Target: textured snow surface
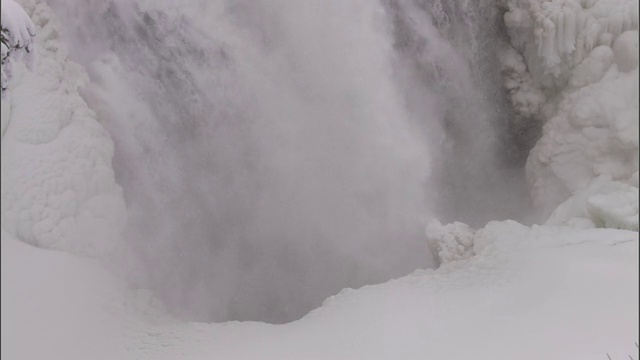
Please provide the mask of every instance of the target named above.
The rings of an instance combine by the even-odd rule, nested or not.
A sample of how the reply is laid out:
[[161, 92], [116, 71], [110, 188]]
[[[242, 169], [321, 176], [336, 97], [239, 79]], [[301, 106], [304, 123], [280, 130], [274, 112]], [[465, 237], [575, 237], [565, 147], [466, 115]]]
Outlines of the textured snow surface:
[[468, 259], [445, 263], [438, 270], [419, 271], [400, 279], [356, 290], [346, 289], [300, 320], [284, 325], [232, 322], [220, 324], [179, 323], [163, 315], [161, 308], [146, 291], [128, 292], [96, 262], [57, 252], [28, 246], [2, 231], [2, 355], [9, 359], [297, 359], [537, 359], [606, 359], [606, 352], [615, 360], [638, 355], [634, 344], [638, 336], [638, 234], [630, 231], [607, 229], [580, 230], [558, 227], [528, 227], [508, 221], [490, 223], [474, 235], [476, 255]]
[[[24, 71], [24, 66], [14, 66], [18, 73], [9, 98], [2, 101], [3, 121], [7, 123], [2, 135], [2, 186], [1, 199], [3, 228], [24, 241], [42, 247], [60, 249], [90, 256], [105, 254], [115, 245], [125, 220], [126, 211], [121, 189], [115, 182], [111, 164], [113, 145], [108, 134], [95, 119], [95, 114], [78, 94], [78, 87], [89, 79], [83, 69], [68, 60], [66, 48], [58, 39], [58, 25], [44, 1], [23, 3], [25, 9], [39, 29], [36, 46], [41, 57], [34, 72]], [[10, 115], [5, 116], [4, 107], [10, 108]]]
[[[610, 0], [590, 1], [568, 0], [539, 1], [509, 0], [505, 2], [508, 9], [504, 17], [514, 48], [504, 51], [503, 62], [505, 85], [509, 91], [516, 110], [533, 121], [544, 121], [543, 135], [530, 154], [527, 164], [527, 177], [530, 182], [535, 203], [542, 216], [549, 216], [560, 203], [586, 189], [593, 180], [602, 175], [609, 176], [612, 181], [628, 182], [638, 168], [638, 2], [631, 0]], [[590, 205], [596, 213], [603, 211], [617, 219], [612, 224], [633, 229], [638, 227], [618, 218], [624, 214], [612, 214], [601, 198], [592, 200]], [[634, 204], [628, 204], [637, 209], [637, 195]], [[633, 215], [633, 211], [624, 211]]]
[[468, 225], [460, 222], [456, 222], [444, 225], [434, 219], [429, 222], [426, 228], [427, 241], [432, 254], [436, 257], [438, 265], [456, 260], [460, 260], [468, 258], [474, 255], [473, 249], [474, 241], [473, 242], [474, 233]]
[[588, 186], [571, 197], [556, 208], [547, 221], [548, 225], [570, 225], [587, 228], [592, 227], [601, 227], [627, 229], [637, 231], [639, 218], [638, 207], [638, 184], [628, 184], [611, 180], [611, 176], [603, 175], [590, 182]]

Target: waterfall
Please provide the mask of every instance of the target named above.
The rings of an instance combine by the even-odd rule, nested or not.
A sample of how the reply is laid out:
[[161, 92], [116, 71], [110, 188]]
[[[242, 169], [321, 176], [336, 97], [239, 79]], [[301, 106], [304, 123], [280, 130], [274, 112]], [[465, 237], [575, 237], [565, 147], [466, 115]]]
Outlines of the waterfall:
[[509, 142], [502, 136], [510, 111], [501, 91], [494, 46], [481, 36], [497, 30], [482, 23], [496, 19], [483, 13], [494, 6], [467, 1], [276, 0], [88, 1], [81, 3], [59, 0], [51, 2], [65, 24], [72, 57], [88, 69], [92, 81], [82, 94], [115, 140], [114, 168], [130, 212], [125, 235], [130, 261], [123, 266], [134, 285], [153, 289], [175, 315], [206, 321], [249, 320], [284, 322], [297, 319], [343, 288], [375, 283], [434, 265], [425, 243], [423, 227], [429, 216], [476, 223], [517, 213], [523, 206], [506, 198], [526, 199], [519, 165], [500, 157]]
[[[396, 48], [401, 55], [401, 67], [410, 108], [425, 125], [426, 132], [430, 133], [429, 142], [433, 160], [431, 166], [432, 174], [427, 193], [428, 201], [437, 217], [444, 221], [462, 221], [480, 227], [488, 221], [498, 219], [516, 219], [527, 222], [530, 202], [524, 179], [523, 165], [533, 142], [513, 126], [514, 113], [501, 85], [502, 81], [498, 56], [508, 41], [502, 25], [502, 13], [493, 0], [474, 1], [454, 0], [405, 0], [388, 2], [395, 16]], [[434, 102], [440, 113], [436, 120], [422, 114], [434, 107]], [[426, 96], [437, 100], [424, 101]], [[423, 89], [430, 89], [430, 94], [425, 94]]]

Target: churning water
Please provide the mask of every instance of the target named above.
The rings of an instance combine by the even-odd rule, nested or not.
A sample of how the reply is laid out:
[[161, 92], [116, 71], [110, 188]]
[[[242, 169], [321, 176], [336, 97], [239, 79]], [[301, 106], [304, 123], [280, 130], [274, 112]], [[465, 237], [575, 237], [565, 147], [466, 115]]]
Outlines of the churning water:
[[280, 323], [297, 319], [343, 288], [379, 282], [433, 265], [424, 237], [423, 224], [430, 217], [479, 223], [491, 219], [517, 216], [523, 205], [508, 199], [526, 199], [519, 164], [502, 155], [513, 147], [505, 133], [510, 111], [502, 92], [494, 51], [501, 40], [497, 7], [477, 1], [275, 0], [53, 1], [52, 5], [67, 26], [72, 57], [88, 69], [92, 81], [83, 94], [115, 141], [115, 173], [125, 192], [130, 215], [125, 233], [131, 260], [127, 270], [133, 284], [154, 290], [174, 314], [203, 321], [256, 320]]

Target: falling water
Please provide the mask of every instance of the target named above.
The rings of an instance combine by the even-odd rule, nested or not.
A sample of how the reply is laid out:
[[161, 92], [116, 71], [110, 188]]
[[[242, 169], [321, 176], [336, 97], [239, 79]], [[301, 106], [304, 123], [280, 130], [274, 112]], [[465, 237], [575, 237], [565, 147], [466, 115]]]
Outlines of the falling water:
[[83, 94], [115, 141], [114, 166], [118, 182], [123, 186], [130, 214], [125, 234], [130, 258], [126, 270], [132, 284], [153, 289], [176, 315], [205, 321], [252, 320], [283, 322], [297, 319], [343, 288], [384, 281], [433, 264], [423, 236], [424, 221], [430, 217], [479, 223], [489, 218], [511, 217], [523, 207], [505, 200], [522, 191], [518, 168], [499, 156], [509, 146], [500, 135], [510, 113], [500, 89], [498, 71], [479, 36], [498, 30], [481, 24], [489, 18], [480, 12], [493, 6], [461, 5], [463, 1], [281, 0], [71, 1], [57, 0], [51, 2], [67, 27], [72, 57], [88, 69], [92, 81]]

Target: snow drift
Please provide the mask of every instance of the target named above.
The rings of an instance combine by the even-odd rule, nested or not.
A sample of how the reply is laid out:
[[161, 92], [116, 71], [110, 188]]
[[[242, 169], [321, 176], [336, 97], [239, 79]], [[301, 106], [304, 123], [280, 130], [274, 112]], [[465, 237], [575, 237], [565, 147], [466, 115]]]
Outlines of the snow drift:
[[275, 325], [253, 322], [229, 322], [221, 324], [184, 323], [168, 317], [145, 292], [128, 292], [96, 262], [25, 245], [3, 231], [2, 238], [2, 355], [12, 358], [118, 359], [361, 359], [417, 359], [432, 358], [461, 359], [478, 358], [538, 360], [601, 359], [608, 353], [613, 359], [639, 356], [634, 344], [638, 337], [638, 233], [622, 230], [600, 229], [578, 230], [569, 228], [535, 227], [531, 229], [513, 222], [495, 222], [474, 234], [476, 255], [468, 259], [446, 263], [436, 270], [420, 271], [397, 280], [356, 290], [346, 289], [300, 320], [287, 324]]

